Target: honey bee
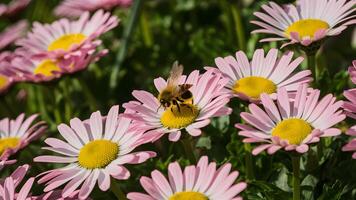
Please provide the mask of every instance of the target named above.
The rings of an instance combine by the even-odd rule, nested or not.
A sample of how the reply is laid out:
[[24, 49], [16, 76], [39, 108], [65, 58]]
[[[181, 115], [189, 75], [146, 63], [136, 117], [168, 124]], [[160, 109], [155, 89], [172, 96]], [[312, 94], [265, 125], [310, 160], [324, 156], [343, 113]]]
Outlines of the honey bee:
[[173, 107], [175, 106], [180, 113], [180, 107], [183, 106], [187, 106], [187, 104], [193, 104], [193, 96], [191, 92], [189, 90], [192, 86], [192, 84], [179, 84], [179, 80], [182, 75], [183, 71], [183, 66], [178, 64], [178, 61], [175, 61], [170, 72], [170, 75], [167, 81], [167, 85], [165, 89], [158, 94], [158, 99], [160, 103], [165, 109], [170, 108], [173, 113]]

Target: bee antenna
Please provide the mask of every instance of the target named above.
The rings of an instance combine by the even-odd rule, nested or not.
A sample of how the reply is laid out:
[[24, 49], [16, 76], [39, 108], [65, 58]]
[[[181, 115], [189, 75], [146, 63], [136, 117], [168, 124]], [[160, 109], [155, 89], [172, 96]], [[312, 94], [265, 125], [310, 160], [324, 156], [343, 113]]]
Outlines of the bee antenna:
[[160, 109], [162, 105], [161, 103], [160, 105], [157, 109], [156, 111], [157, 113], [159, 109]]

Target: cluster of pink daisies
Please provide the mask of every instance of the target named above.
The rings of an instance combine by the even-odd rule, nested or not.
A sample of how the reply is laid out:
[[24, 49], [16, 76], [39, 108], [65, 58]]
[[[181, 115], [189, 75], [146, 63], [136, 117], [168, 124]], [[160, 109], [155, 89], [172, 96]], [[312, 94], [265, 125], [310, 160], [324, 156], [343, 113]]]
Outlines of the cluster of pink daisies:
[[[8, 200], [17, 199], [87, 199], [96, 185], [103, 191], [107, 191], [115, 180], [126, 180], [130, 178], [130, 172], [125, 166], [129, 164], [140, 164], [156, 156], [155, 152], [134, 150], [141, 145], [159, 140], [167, 134], [170, 141], [177, 142], [183, 137], [199, 137], [202, 133], [202, 128], [210, 124], [212, 118], [229, 115], [233, 112], [227, 103], [233, 98], [249, 102], [248, 111], [240, 114], [244, 122], [235, 125], [244, 143], [258, 143], [251, 153], [255, 156], [265, 150], [271, 155], [279, 150], [294, 151], [301, 154], [307, 152], [311, 144], [319, 142], [321, 138], [340, 135], [342, 131], [334, 126], [348, 117], [356, 119], [356, 89], [346, 90], [344, 95], [349, 101], [339, 101], [331, 94], [320, 97], [320, 91], [309, 86], [313, 82], [311, 70], [299, 70], [303, 57], [295, 58], [293, 52], [286, 52], [280, 56], [278, 48], [267, 51], [257, 49], [250, 60], [244, 52], [239, 51], [234, 55], [215, 58], [216, 67], [205, 67], [204, 73], [197, 70], [180, 77], [179, 84], [190, 84], [193, 101], [185, 106], [179, 111], [162, 107], [157, 97], [167, 86], [167, 80], [160, 77], [152, 81], [158, 91], [154, 94], [146, 91], [138, 90], [131, 92], [135, 100], [123, 104], [125, 111], [120, 114], [118, 105], [111, 107], [106, 117], [98, 111], [91, 114], [90, 119], [82, 120], [75, 118], [71, 119], [69, 124], [58, 124], [58, 131], [64, 139], [48, 138], [44, 141], [48, 146], [42, 148], [60, 155], [44, 155], [34, 158], [34, 162], [61, 163], [65, 166], [48, 171], [26, 180], [24, 184], [20, 184], [29, 168], [28, 164], [20, 166], [8, 177], [0, 181], [0, 199]], [[15, 40], [18, 47], [14, 52], [5, 51], [0, 54], [0, 92], [4, 95], [10, 86], [18, 82], [47, 82], [82, 70], [109, 52], [98, 49], [101, 44], [100, 36], [116, 27], [119, 22], [118, 18], [105, 11], [117, 6], [129, 6], [132, 2], [128, 0], [84, 1], [66, 0], [54, 11], [58, 16], [79, 17], [76, 21], [64, 18], [49, 24], [34, 23], [30, 32], [23, 38], [21, 33], [28, 24], [22, 21], [0, 34], [0, 48], [4, 48]], [[339, 34], [350, 25], [356, 23], [354, 15], [356, 0], [322, 0], [318, 1], [298, 0], [296, 3], [282, 7], [272, 2], [262, 7], [265, 12], [254, 13], [261, 20], [251, 22], [261, 27], [253, 33], [267, 33], [277, 35], [277, 38], [267, 38], [262, 41], [289, 40], [283, 46], [290, 44], [306, 46], [322, 42], [325, 38]], [[202, 156], [196, 165], [186, 166], [183, 171], [177, 161], [168, 165], [168, 179], [158, 170], [153, 171], [150, 177], [141, 177], [140, 182], [146, 193], [131, 192], [126, 197], [133, 200], [185, 200], [189, 199], [204, 200], [236, 200], [243, 199], [238, 195], [248, 186], [243, 182], [235, 183], [239, 175], [238, 171], [232, 171], [232, 166], [228, 163], [218, 168], [216, 162], [209, 162], [208, 157]], [[0, 122], [0, 168], [17, 163], [12, 157], [46, 132], [46, 123], [42, 121], [34, 123], [38, 116], [34, 115], [27, 118], [22, 114], [15, 119], [4, 118]], [[30, 1], [13, 0], [9, 5], [0, 5], [0, 15], [9, 15], [27, 5]], [[44, 193], [39, 196], [32, 195], [31, 188], [37, 178], [38, 184], [44, 184]], [[356, 138], [343, 147], [343, 151], [355, 151], [352, 157], [356, 159]], [[348, 70], [352, 80], [356, 85], [356, 60]], [[356, 136], [356, 125], [347, 130], [347, 135]]]

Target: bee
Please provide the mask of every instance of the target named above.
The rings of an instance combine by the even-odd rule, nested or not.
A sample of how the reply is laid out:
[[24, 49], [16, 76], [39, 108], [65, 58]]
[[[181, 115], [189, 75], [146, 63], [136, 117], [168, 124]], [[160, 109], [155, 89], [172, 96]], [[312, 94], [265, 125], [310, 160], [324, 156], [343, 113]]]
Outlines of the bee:
[[179, 84], [179, 80], [182, 75], [183, 71], [183, 66], [178, 64], [178, 61], [175, 61], [170, 72], [170, 75], [167, 81], [167, 85], [165, 89], [158, 94], [158, 99], [160, 103], [165, 109], [170, 108], [173, 113], [173, 107], [174, 107], [178, 108], [177, 109], [179, 113], [180, 111], [181, 106], [187, 106], [187, 104], [193, 104], [193, 96], [191, 92], [189, 90], [192, 86], [192, 84]]

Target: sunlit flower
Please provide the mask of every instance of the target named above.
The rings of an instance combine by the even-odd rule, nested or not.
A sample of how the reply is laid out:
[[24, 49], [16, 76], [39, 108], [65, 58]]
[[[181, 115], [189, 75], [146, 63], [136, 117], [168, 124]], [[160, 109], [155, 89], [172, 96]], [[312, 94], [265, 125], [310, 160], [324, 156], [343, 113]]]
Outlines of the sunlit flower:
[[140, 182], [142, 186], [148, 194], [132, 192], [126, 196], [131, 200], [207, 200], [242, 200], [242, 197], [238, 196], [247, 186], [247, 184], [243, 182], [237, 183], [235, 182], [239, 175], [238, 171], [231, 172], [231, 163], [226, 164], [217, 169], [215, 162], [208, 162], [208, 156], [203, 156], [198, 162], [197, 166], [186, 166], [183, 172], [178, 162], [170, 163], [168, 167], [168, 181], [162, 173], [156, 170], [151, 173], [152, 178], [146, 177], [141, 177]]
[[[144, 123], [150, 130], [147, 134], [155, 135], [153, 141], [157, 140], [166, 133], [169, 133], [169, 140], [174, 141], [178, 141], [181, 135], [181, 131], [186, 130], [191, 136], [198, 136], [202, 134], [201, 128], [206, 126], [210, 123], [210, 119], [214, 117], [228, 115], [231, 113], [231, 109], [225, 106], [229, 101], [229, 94], [223, 92], [228, 79], [222, 78], [220, 74], [216, 75], [211, 71], [208, 71], [201, 75], [200, 75], [198, 70], [194, 70], [188, 77], [182, 76], [179, 84], [190, 84], [193, 86], [189, 89], [192, 94], [192, 103], [187, 103], [180, 107], [180, 111], [175, 107], [165, 109], [154, 95], [145, 91], [133, 91], [133, 95], [139, 102], [135, 101], [124, 104], [124, 108], [138, 112], [135, 114], [125, 114], [126, 117], [129, 117], [135, 120], [139, 123]], [[160, 77], [154, 80], [155, 86], [159, 93], [160, 93], [167, 87], [167, 81]]]
[[0, 16], [10, 16], [15, 14], [24, 9], [29, 4], [31, 0], [11, 0], [10, 3], [6, 4], [1, 3], [0, 6]]
[[16, 74], [12, 71], [10, 70], [12, 67], [10, 63], [1, 58], [1, 54], [0, 56], [0, 94], [2, 94], [7, 91], [12, 84], [17, 80], [17, 78]]
[[24, 35], [25, 31], [27, 28], [27, 22], [25, 21], [21, 21], [9, 27], [8, 27], [1, 33], [0, 34], [0, 49], [2, 49], [4, 48], [15, 41], [16, 40], [20, 38]]
[[79, 16], [85, 12], [86, 11], [91, 11], [89, 12], [95, 11], [101, 9], [109, 10], [114, 8], [117, 7], [127, 7], [131, 5], [132, 1], [133, 0], [64, 0], [55, 10], [55, 14], [59, 16], [75, 17]]
[[48, 59], [56, 59], [61, 58], [68, 59], [74, 56], [82, 56], [87, 54], [89, 55], [94, 54], [101, 43], [101, 40], [98, 40], [98, 37], [117, 26], [119, 21], [117, 17], [112, 15], [108, 12], [104, 13], [103, 10], [99, 10], [90, 18], [88, 12], [84, 13], [77, 21], [70, 21], [64, 18], [54, 22], [51, 24], [46, 24], [34, 23], [32, 31], [28, 33], [26, 38], [21, 39], [17, 41], [18, 45], [24, 48], [24, 51], [36, 58]]
[[1, 160], [0, 163], [0, 172], [2, 170], [4, 166], [9, 165], [16, 163], [16, 160]]
[[49, 59], [51, 58], [43, 59], [35, 59], [30, 56], [26, 56], [26, 52], [20, 50], [15, 53], [18, 55], [11, 59], [11, 72], [15, 73], [17, 78], [22, 81], [37, 82], [49, 81], [54, 79], [59, 78], [66, 74], [72, 74], [79, 71], [86, 69], [90, 63], [95, 62], [103, 54], [96, 54], [90, 55], [84, 54], [76, 56], [72, 56], [67, 59]]
[[332, 137], [340, 134], [341, 130], [331, 127], [345, 119], [345, 115], [339, 109], [344, 102], [338, 101], [330, 94], [326, 95], [322, 100], [318, 101], [320, 93], [320, 90], [308, 89], [306, 85], [300, 85], [294, 99], [290, 99], [285, 88], [278, 89], [277, 94], [277, 100], [276, 104], [267, 94], [261, 94], [261, 100], [264, 110], [254, 104], [249, 105], [250, 113], [246, 112], [241, 113], [242, 119], [252, 126], [241, 124], [236, 124], [236, 127], [242, 130], [238, 134], [247, 138], [242, 141], [248, 143], [266, 143], [255, 148], [252, 152], [255, 156], [265, 150], [271, 155], [282, 148], [288, 151], [294, 150], [300, 153], [308, 152], [309, 144], [319, 142], [320, 137]]
[[[228, 56], [223, 58], [219, 57], [214, 60], [219, 70], [225, 77], [229, 79], [229, 83], [225, 86], [230, 90], [231, 94], [242, 99], [254, 102], [259, 100], [262, 93], [269, 94], [272, 98], [276, 98], [276, 91], [281, 87], [285, 87], [287, 91], [296, 91], [299, 85], [305, 83], [312, 81], [310, 70], [305, 70], [295, 73], [294, 72], [303, 60], [303, 57], [299, 57], [293, 60], [293, 52], [288, 52], [284, 54], [278, 59], [278, 49], [272, 49], [264, 56], [264, 49], [257, 49], [254, 53], [251, 63], [244, 52], [240, 51], [236, 53], [236, 57]], [[206, 68], [209, 69], [214, 69], [218, 71], [214, 68]]]
[[63, 155], [61, 156], [40, 156], [33, 159], [37, 162], [60, 163], [68, 163], [67, 166], [49, 171], [41, 174], [42, 178], [38, 182], [47, 184], [43, 192], [48, 192], [66, 184], [62, 192], [62, 197], [68, 197], [81, 185], [79, 193], [79, 199], [84, 199], [88, 197], [98, 181], [99, 188], [103, 191], [109, 190], [110, 184], [110, 177], [121, 180], [130, 178], [130, 172], [122, 165], [127, 164], [136, 164], [144, 162], [148, 159], [157, 155], [153, 152], [149, 151], [131, 152], [137, 147], [151, 140], [145, 137], [144, 132], [146, 130], [132, 124], [130, 119], [119, 117], [119, 106], [112, 106], [107, 117], [102, 117], [99, 111], [92, 114], [89, 120], [82, 121], [77, 118], [70, 120], [70, 126], [61, 123], [58, 127], [60, 133], [66, 141], [64, 141], [54, 138], [49, 138], [44, 141], [50, 146], [43, 148]]
[[264, 33], [277, 35], [278, 37], [262, 39], [261, 42], [265, 42], [285, 40], [289, 40], [290, 41], [282, 46], [290, 44], [299, 43], [304, 46], [308, 46], [314, 42], [318, 41], [326, 37], [338, 35], [350, 25], [356, 23], [355, 15], [354, 14], [356, 1], [352, 0], [348, 1], [344, 0], [297, 0], [296, 5], [291, 4], [287, 5], [283, 8], [272, 1], [270, 1], [268, 5], [263, 5], [262, 7], [265, 12], [257, 12], [253, 14], [262, 21], [251, 21], [262, 28], [252, 32], [254, 33]]
[[16, 82], [21, 80], [21, 79], [18, 75], [13, 69], [12, 65], [11, 64], [12, 59], [15, 57], [14, 53], [13, 53], [9, 51], [3, 51], [5, 52], [0, 52], [0, 95], [5, 93], [9, 88], [12, 85]]
[[25, 200], [32, 199], [31, 190], [35, 178], [33, 177], [29, 178], [22, 186], [18, 191], [18, 192], [15, 191], [16, 189], [20, 184], [24, 178], [29, 168], [29, 165], [24, 165], [19, 167], [16, 170], [0, 184], [0, 199], [3, 200]]
[[38, 139], [41, 135], [46, 129], [45, 123], [42, 121], [35, 124], [31, 126], [31, 125], [37, 117], [37, 115], [32, 115], [25, 120], [25, 114], [21, 114], [14, 120], [6, 118], [0, 120], [0, 160], [6, 160], [10, 156], [14, 154], [28, 145], [32, 141]]

